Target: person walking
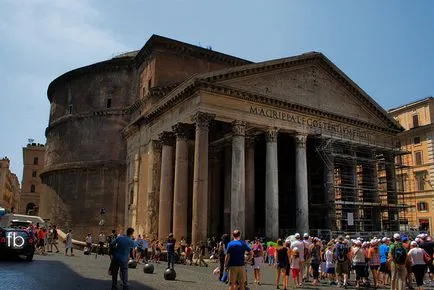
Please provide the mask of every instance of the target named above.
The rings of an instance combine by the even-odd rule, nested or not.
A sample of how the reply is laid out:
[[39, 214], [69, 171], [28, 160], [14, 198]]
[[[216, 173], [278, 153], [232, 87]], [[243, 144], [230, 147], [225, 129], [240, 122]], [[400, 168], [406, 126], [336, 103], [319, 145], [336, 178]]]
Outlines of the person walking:
[[430, 261], [429, 256], [424, 249], [420, 248], [416, 242], [413, 240], [410, 244], [410, 250], [408, 253], [408, 255], [411, 261], [411, 269], [415, 277], [416, 282], [418, 289], [418, 290], [422, 290], [423, 288], [423, 279], [425, 274], [426, 268], [426, 263], [424, 258], [426, 254], [427, 256]]
[[99, 255], [104, 255], [104, 247], [106, 239], [106, 237], [104, 233], [102, 231], [99, 235], [98, 239], [99, 241]]
[[112, 276], [112, 290], [117, 289], [117, 278], [119, 269], [122, 282], [123, 289], [125, 290], [129, 288], [128, 279], [128, 263], [130, 254], [130, 250], [136, 246], [133, 241], [134, 228], [128, 228], [125, 235], [120, 236], [111, 242], [110, 246], [112, 250], [112, 258], [110, 266], [110, 272]]
[[174, 269], [175, 251], [176, 240], [174, 237], [173, 233], [170, 233], [166, 242], [167, 259], [168, 263], [167, 269], [172, 268], [170, 269]]
[[68, 249], [70, 249], [71, 255], [72, 256], [74, 256], [73, 252], [72, 237], [72, 229], [70, 229], [67, 234], [66, 236], [65, 247], [65, 256], [69, 255], [68, 254]]
[[391, 263], [391, 275], [392, 273], [391, 282], [391, 290], [406, 290], [406, 281], [407, 271], [406, 267], [407, 255], [407, 251], [402, 243], [400, 234], [395, 233], [393, 237], [395, 241], [390, 247], [389, 255], [389, 259]]
[[53, 249], [53, 245], [56, 249], [56, 253], [59, 253], [59, 250], [57, 246], [58, 238], [58, 234], [56, 225], [53, 225], [52, 228], [51, 232], [52, 238], [52, 243], [50, 245], [50, 250], [52, 253]]
[[[220, 265], [219, 274], [219, 281], [221, 281], [224, 273], [225, 260], [227, 244], [228, 245], [230, 241], [230, 238], [228, 234], [223, 234], [221, 238], [221, 240], [218, 246], [218, 253]], [[187, 258], [188, 258], [187, 252], [186, 254]]]
[[314, 238], [310, 250], [310, 262], [312, 270], [313, 276], [313, 280], [312, 284], [313, 286], [317, 286], [319, 281], [319, 268], [321, 261], [321, 243], [319, 239], [318, 238]]
[[254, 266], [253, 265], [254, 271], [254, 282], [258, 284], [260, 286], [261, 282], [260, 270], [264, 260], [264, 253], [263, 248], [259, 239], [257, 238], [254, 245], [253, 246]]
[[226, 267], [229, 272], [230, 290], [237, 290], [237, 283], [240, 290], [245, 290], [245, 286], [247, 279], [247, 275], [245, 265], [245, 253], [248, 252], [249, 253], [247, 261], [251, 261], [252, 257], [252, 252], [250, 248], [241, 238], [241, 232], [238, 230], [234, 230], [232, 235], [234, 239], [227, 245], [227, 252], [225, 262]]

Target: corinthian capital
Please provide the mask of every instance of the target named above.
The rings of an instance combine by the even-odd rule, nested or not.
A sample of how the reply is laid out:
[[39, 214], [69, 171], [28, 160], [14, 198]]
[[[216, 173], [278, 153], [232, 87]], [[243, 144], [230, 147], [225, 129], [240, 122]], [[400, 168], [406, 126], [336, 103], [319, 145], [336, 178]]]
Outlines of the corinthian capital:
[[161, 141], [163, 145], [169, 146], [173, 146], [174, 140], [174, 136], [173, 132], [163, 132], [159, 134], [159, 138]]
[[299, 134], [295, 135], [295, 137], [296, 147], [303, 148], [307, 147], [306, 146], [307, 136], [306, 134]]
[[266, 139], [267, 142], [277, 142], [277, 139], [278, 129], [273, 127], [274, 128], [269, 128], [265, 131]]
[[192, 116], [192, 121], [195, 122], [196, 125], [196, 129], [208, 130], [210, 121], [211, 121], [215, 118], [215, 114], [211, 114], [202, 112], [198, 112]]
[[233, 135], [236, 136], [245, 136], [246, 122], [242, 121], [239, 121], [237, 120], [232, 123], [232, 127]]
[[188, 139], [188, 124], [184, 123], [176, 123], [172, 128], [175, 134], [177, 139], [186, 140]]

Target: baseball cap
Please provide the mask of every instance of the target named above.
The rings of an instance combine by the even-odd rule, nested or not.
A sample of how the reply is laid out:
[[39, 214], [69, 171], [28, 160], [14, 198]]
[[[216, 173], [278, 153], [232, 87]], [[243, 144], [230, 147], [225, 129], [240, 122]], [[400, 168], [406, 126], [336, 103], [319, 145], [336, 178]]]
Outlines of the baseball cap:
[[394, 239], [399, 239], [397, 240], [401, 239], [401, 238], [400, 234], [396, 233], [393, 235]]
[[304, 233], [303, 237], [306, 238], [308, 238], [310, 236], [306, 233]]
[[299, 239], [300, 238], [300, 234], [298, 233], [296, 233], [295, 236], [296, 239]]

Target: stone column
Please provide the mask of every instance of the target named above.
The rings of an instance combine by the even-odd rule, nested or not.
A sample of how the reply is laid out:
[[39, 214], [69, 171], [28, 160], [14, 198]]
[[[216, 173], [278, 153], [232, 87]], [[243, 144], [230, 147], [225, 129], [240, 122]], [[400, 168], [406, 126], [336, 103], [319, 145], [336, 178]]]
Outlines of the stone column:
[[209, 233], [218, 239], [220, 221], [221, 219], [221, 185], [220, 162], [221, 164], [220, 155], [220, 147], [210, 147], [209, 150], [209, 185], [208, 183], [210, 197], [208, 204], [209, 216], [208, 223]]
[[309, 204], [308, 193], [307, 166], [306, 147], [307, 135], [302, 134], [298, 134], [295, 136], [296, 152], [296, 168], [295, 170], [296, 176], [296, 227], [298, 232], [305, 233], [309, 233]]
[[149, 161], [147, 189], [147, 214], [145, 230], [146, 234], [152, 238], [157, 238], [158, 224], [158, 213], [159, 211], [158, 206], [159, 188], [161, 168], [161, 143], [158, 141], [152, 140], [149, 146], [148, 155], [149, 153]]
[[232, 151], [232, 146], [229, 142], [225, 144], [224, 153], [224, 203], [223, 230], [224, 233], [230, 233], [231, 219], [231, 183]]
[[325, 154], [324, 173], [324, 183], [325, 181], [324, 187], [326, 198], [328, 208], [326, 222], [327, 228], [333, 231], [337, 231], [336, 216], [335, 191], [334, 184], [334, 163], [333, 148], [323, 153]]
[[188, 134], [187, 124], [179, 123], [172, 127], [176, 135], [175, 167], [174, 192], [173, 215], [173, 231], [175, 238], [179, 240], [183, 237], [187, 238], [187, 230], [188, 198], [188, 153], [187, 132]]
[[246, 215], [245, 228], [246, 231], [245, 236], [248, 238], [252, 238], [256, 235], [255, 220], [255, 158], [255, 141], [254, 137], [248, 137], [246, 140], [246, 164], [245, 168], [246, 180], [246, 200], [245, 217]]
[[196, 244], [201, 241], [205, 242], [207, 238], [208, 206], [208, 148], [209, 122], [216, 116], [214, 115], [198, 112], [192, 118], [192, 119], [196, 126], [195, 135], [195, 146], [194, 167], [193, 190], [192, 213], [192, 243]]
[[265, 207], [265, 212], [266, 216], [265, 227], [266, 237], [269, 239], [276, 240], [279, 236], [279, 210], [278, 187], [278, 163], [277, 140], [277, 134], [278, 130], [275, 128], [269, 128], [266, 132], [266, 194], [265, 198], [266, 202]]
[[134, 166], [133, 187], [133, 202], [130, 207], [131, 215], [131, 227], [136, 228], [137, 228], [137, 203], [138, 199], [139, 181], [140, 158], [140, 157], [138, 153], [136, 154], [135, 155], [134, 162]]
[[364, 227], [363, 231], [381, 231], [381, 226], [380, 203], [377, 186], [377, 178], [378, 180], [377, 171], [376, 157], [374, 153], [373, 153], [368, 156], [369, 160], [363, 161], [362, 164], [363, 195], [363, 201], [372, 205], [363, 207], [363, 213]]
[[162, 154], [161, 171], [160, 188], [159, 211], [158, 236], [160, 240], [166, 240], [171, 230], [172, 215], [173, 195], [173, 137], [173, 133], [169, 132], [162, 132], [159, 137], [162, 142]]
[[399, 211], [397, 207], [398, 203], [398, 199], [396, 187], [395, 159], [394, 161], [395, 156], [390, 152], [388, 152], [384, 154], [385, 156], [385, 167], [387, 183], [387, 201], [390, 206], [388, 212], [390, 226], [389, 231], [399, 231], [399, 219], [398, 215]]
[[233, 121], [232, 156], [232, 165], [231, 198], [231, 231], [237, 229], [241, 231], [243, 237], [245, 234], [245, 131], [246, 123], [241, 121]]

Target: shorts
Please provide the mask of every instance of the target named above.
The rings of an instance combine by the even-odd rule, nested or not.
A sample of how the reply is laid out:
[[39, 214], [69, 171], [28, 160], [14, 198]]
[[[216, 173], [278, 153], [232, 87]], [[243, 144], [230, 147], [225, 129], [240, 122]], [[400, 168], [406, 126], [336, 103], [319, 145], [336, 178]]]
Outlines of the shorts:
[[340, 262], [338, 261], [336, 264], [336, 274], [340, 275], [341, 274], [345, 274], [349, 273], [349, 265], [348, 261]]
[[300, 273], [300, 269], [291, 269], [292, 278], [294, 279], [298, 277]]
[[378, 270], [380, 266], [376, 265], [371, 265], [369, 266], [371, 270]]
[[240, 284], [245, 284], [247, 277], [247, 275], [245, 266], [230, 266], [229, 269], [229, 281], [230, 285], [235, 285], [236, 281], [237, 282]]
[[39, 239], [38, 242], [38, 246], [40, 247], [44, 247], [44, 239]]
[[381, 263], [380, 266], [380, 272], [383, 273], [390, 273], [390, 270], [387, 265], [387, 261], [386, 263]]
[[326, 268], [326, 272], [327, 274], [331, 274], [334, 275], [335, 273], [336, 272], [334, 267], [332, 268], [333, 267], [329, 268]]

